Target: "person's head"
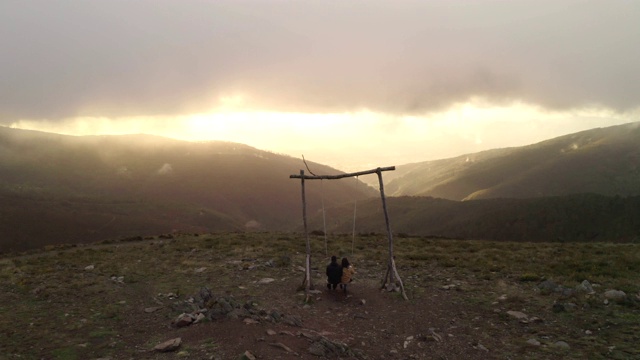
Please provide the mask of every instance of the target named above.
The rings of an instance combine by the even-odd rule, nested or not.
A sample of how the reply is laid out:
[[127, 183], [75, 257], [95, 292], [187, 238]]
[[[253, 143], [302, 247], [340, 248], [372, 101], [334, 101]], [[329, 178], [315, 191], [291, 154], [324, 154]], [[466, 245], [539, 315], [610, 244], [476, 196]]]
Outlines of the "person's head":
[[350, 264], [347, 258], [345, 257], [346, 258], [342, 258], [342, 267], [347, 268], [351, 265]]
[[332, 256], [331, 258], [331, 262], [333, 263], [337, 263], [337, 258], [336, 256]]

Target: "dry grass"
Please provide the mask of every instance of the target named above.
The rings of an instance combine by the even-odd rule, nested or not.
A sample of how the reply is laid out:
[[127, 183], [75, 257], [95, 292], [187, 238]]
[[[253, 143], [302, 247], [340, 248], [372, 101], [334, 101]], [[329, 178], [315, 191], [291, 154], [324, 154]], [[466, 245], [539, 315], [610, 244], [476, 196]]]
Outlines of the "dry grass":
[[[211, 235], [191, 236], [102, 245], [83, 246], [0, 259], [0, 331], [3, 339], [0, 345], [0, 359], [24, 358], [81, 359], [127, 354], [134, 358], [139, 350], [132, 348], [125, 339], [135, 338], [137, 315], [164, 294], [172, 293], [181, 296], [194, 294], [200, 287], [214, 285], [219, 292], [237, 290], [239, 281], [256, 280], [271, 274], [264, 266], [257, 266], [250, 273], [242, 270], [269, 261], [285, 275], [303, 264], [305, 248], [303, 236], [296, 234], [266, 233], [230, 233]], [[545, 319], [545, 333], [530, 336], [564, 335], [573, 339], [571, 352], [563, 355], [569, 358], [620, 359], [640, 357], [640, 307], [634, 297], [640, 289], [637, 275], [640, 270], [640, 246], [633, 244], [581, 243], [534, 243], [441, 240], [425, 238], [402, 237], [395, 239], [396, 261], [411, 301], [419, 301], [426, 288], [456, 285], [452, 288], [468, 305], [490, 313], [517, 310]], [[386, 235], [358, 236], [353, 243], [351, 236], [331, 235], [329, 239], [329, 253], [325, 254], [324, 236], [311, 237], [314, 269], [321, 273], [329, 255], [346, 256], [360, 269], [364, 282], [382, 280], [388, 252]], [[548, 279], [567, 287], [574, 287], [585, 279], [598, 286], [596, 295], [577, 295], [566, 299], [551, 295], [541, 295], [536, 286], [541, 279]], [[549, 347], [530, 348], [508, 344], [500, 350], [503, 357], [543, 359], [559, 355]], [[601, 295], [606, 289], [620, 289], [630, 295], [625, 303], [604, 305]], [[575, 303], [578, 311], [554, 313], [551, 307], [555, 301]], [[249, 294], [258, 298], [264, 295], [259, 288], [251, 288]], [[153, 320], [164, 325], [171, 320], [166, 314]], [[290, 283], [290, 292], [294, 292], [298, 283]], [[506, 315], [501, 315], [502, 322], [513, 321]], [[584, 336], [587, 329], [598, 336]], [[157, 340], [148, 333], [150, 343]], [[84, 270], [92, 264], [94, 270]], [[117, 281], [122, 275], [124, 284]]]

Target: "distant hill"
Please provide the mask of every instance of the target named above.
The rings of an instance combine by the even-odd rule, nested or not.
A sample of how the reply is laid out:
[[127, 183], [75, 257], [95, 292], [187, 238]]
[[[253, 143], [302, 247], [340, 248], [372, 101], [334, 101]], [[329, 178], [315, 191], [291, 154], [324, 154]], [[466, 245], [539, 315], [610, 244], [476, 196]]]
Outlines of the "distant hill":
[[453, 200], [487, 199], [494, 198], [524, 198], [558, 196], [583, 193], [590, 193], [614, 196], [640, 196], [640, 122], [623, 125], [589, 130], [552, 139], [528, 146], [492, 150], [445, 159], [398, 166], [393, 179], [385, 188], [389, 196], [429, 196]]
[[[611, 197], [594, 194], [579, 194], [559, 197], [554, 197], [519, 199], [493, 199], [457, 201], [428, 197], [406, 197], [388, 198], [387, 203], [392, 231], [397, 235], [402, 234], [438, 237], [443, 238], [538, 242], [563, 241], [640, 242], [640, 196], [628, 197]], [[355, 226], [356, 232], [361, 234], [374, 233], [386, 233], [385, 223], [380, 199], [371, 199], [357, 203]], [[351, 233], [354, 227], [353, 217], [354, 207], [353, 203], [326, 210], [327, 233]], [[311, 229], [323, 229], [322, 217], [318, 215], [308, 221]]]
[[[304, 165], [301, 160], [260, 150], [241, 144], [225, 142], [207, 142], [195, 143], [145, 135], [76, 137], [0, 127], [0, 251], [29, 249], [49, 244], [85, 242], [110, 238], [174, 232], [192, 232], [290, 230], [302, 222], [300, 180], [289, 179], [290, 174], [297, 174]], [[328, 208], [346, 201], [360, 200], [376, 195], [375, 190], [362, 184], [358, 186], [352, 181], [319, 182], [307, 182], [308, 211], [314, 212], [321, 208], [322, 201]], [[309, 165], [315, 173], [338, 174], [337, 170], [311, 161]]]

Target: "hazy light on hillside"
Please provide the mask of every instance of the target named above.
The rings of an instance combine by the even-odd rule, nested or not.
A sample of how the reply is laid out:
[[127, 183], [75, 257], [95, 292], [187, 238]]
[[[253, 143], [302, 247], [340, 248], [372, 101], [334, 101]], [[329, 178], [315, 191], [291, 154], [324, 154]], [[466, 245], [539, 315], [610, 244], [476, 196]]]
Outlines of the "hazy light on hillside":
[[162, 167], [157, 170], [157, 174], [162, 175], [168, 175], [173, 173], [173, 168], [171, 164], [166, 163], [162, 165]]
[[218, 107], [210, 113], [190, 114], [178, 116], [147, 116], [122, 118], [90, 117], [69, 118], [63, 121], [23, 120], [12, 123], [10, 127], [38, 130], [73, 135], [95, 135], [144, 133], [191, 141], [219, 140], [242, 143], [261, 149], [298, 157], [303, 154], [312, 161], [320, 162], [345, 170], [358, 170], [374, 166], [384, 166], [443, 158], [495, 148], [526, 145], [558, 136], [591, 128], [640, 120], [640, 111], [619, 114], [609, 109], [594, 108], [562, 112], [551, 112], [532, 105], [519, 102], [507, 104], [495, 105], [478, 98], [451, 106], [445, 111], [417, 116], [401, 116], [363, 110], [358, 112], [340, 113], [288, 113], [253, 110], [242, 96], [231, 96], [220, 99]]

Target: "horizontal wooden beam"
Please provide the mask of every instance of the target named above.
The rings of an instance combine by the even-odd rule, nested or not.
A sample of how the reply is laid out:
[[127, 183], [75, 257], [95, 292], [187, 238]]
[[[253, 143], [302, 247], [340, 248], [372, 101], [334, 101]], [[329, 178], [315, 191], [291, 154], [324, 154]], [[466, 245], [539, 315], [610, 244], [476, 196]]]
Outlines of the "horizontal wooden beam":
[[339, 179], [364, 175], [376, 173], [384, 171], [391, 171], [395, 170], [395, 166], [391, 166], [389, 167], [385, 167], [379, 168], [381, 167], [375, 169], [352, 173], [348, 173], [336, 175], [300, 175], [301, 174], [290, 175], [290, 178], [296, 178], [300, 179], [304, 176], [304, 179], [310, 180], [319, 179]]

